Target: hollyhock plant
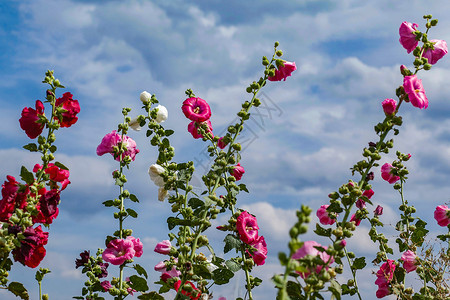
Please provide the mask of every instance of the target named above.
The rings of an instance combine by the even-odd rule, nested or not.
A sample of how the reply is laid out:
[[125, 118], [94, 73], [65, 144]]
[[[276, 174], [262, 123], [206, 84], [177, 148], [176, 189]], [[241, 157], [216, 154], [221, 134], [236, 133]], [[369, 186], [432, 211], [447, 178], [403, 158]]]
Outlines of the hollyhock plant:
[[164, 187], [165, 183], [164, 178], [160, 175], [163, 174], [165, 172], [165, 168], [158, 164], [154, 164], [150, 166], [148, 172], [149, 175], [151, 180], [159, 187]]
[[73, 100], [73, 95], [69, 92], [65, 92], [61, 98], [56, 99], [55, 105], [58, 107], [62, 107], [64, 110], [61, 114], [60, 118], [56, 117], [55, 115], [55, 119], [59, 119], [61, 127], [69, 127], [76, 123], [78, 119], [77, 115], [80, 111], [80, 106], [78, 100]]
[[211, 110], [209, 104], [204, 100], [200, 98], [192, 97], [187, 99], [183, 102], [182, 109], [182, 110], [185, 116], [192, 121], [194, 121], [200, 123], [209, 120], [211, 116]]
[[438, 224], [439, 225], [445, 227], [449, 225], [450, 223], [450, 209], [445, 205], [440, 205], [438, 206], [437, 206], [434, 213], [434, 217]]
[[38, 122], [41, 117], [45, 119], [44, 112], [44, 105], [40, 100], [36, 100], [35, 109], [30, 107], [22, 109], [21, 117], [19, 120], [20, 126], [25, 132], [30, 139], [34, 139], [41, 134], [44, 128], [45, 124]]
[[[61, 191], [65, 189], [67, 185], [71, 183], [69, 180], [70, 173], [69, 170], [65, 170], [60, 168], [54, 164], [53, 163], [49, 163], [47, 167], [44, 172], [44, 173], [49, 175], [50, 176], [50, 180], [56, 183], [61, 183]], [[42, 165], [36, 164], [33, 169], [33, 172], [37, 173], [38, 171], [42, 169]]]
[[395, 269], [396, 267], [395, 262], [392, 260], [388, 260], [384, 263], [383, 263], [379, 270], [378, 270], [376, 274], [377, 278], [375, 282], [376, 285], [378, 285], [378, 289], [376, 293], [377, 298], [382, 298], [392, 293], [389, 289], [389, 285], [393, 278]]
[[[194, 138], [195, 139], [205, 138], [204, 137], [200, 132], [199, 134], [198, 129], [200, 125], [201, 124], [195, 121], [193, 121], [188, 124], [188, 130], [192, 135]], [[210, 120], [208, 120], [202, 123], [207, 125], [207, 132], [208, 132], [213, 136], [214, 136], [212, 132], [213, 130]]]
[[130, 260], [134, 257], [136, 252], [134, 248], [134, 244], [131, 240], [127, 239], [115, 239], [110, 242], [107, 247], [102, 254], [102, 259], [105, 261], [110, 263], [114, 265], [122, 265], [126, 260]]
[[417, 269], [417, 258], [416, 254], [412, 251], [410, 250], [408, 250], [404, 252], [401, 257], [401, 260], [403, 260], [403, 267], [406, 271], [408, 273], [413, 271]]
[[263, 236], [260, 236], [255, 242], [251, 244], [255, 249], [257, 250], [250, 253], [256, 265], [261, 266], [259, 265], [264, 265], [265, 261], [267, 257], [268, 250], [267, 249], [267, 245]]
[[44, 247], [48, 241], [48, 233], [42, 231], [40, 224], [37, 228], [28, 227], [23, 233], [24, 239], [20, 241], [20, 247], [15, 248], [12, 253], [15, 261], [18, 261], [27, 266], [31, 268], [36, 268], [40, 263], [46, 255], [46, 251]]
[[326, 210], [329, 206], [329, 205], [323, 205], [318, 209], [316, 214], [319, 219], [319, 220], [322, 225], [331, 225], [335, 223], [336, 221], [336, 219], [330, 217], [330, 213]]
[[97, 155], [101, 156], [107, 153], [109, 153], [114, 156], [117, 155], [116, 160], [120, 162], [123, 158], [114, 153], [114, 147], [117, 147], [121, 141], [126, 145], [126, 151], [120, 156], [129, 156], [134, 162], [136, 154], [140, 153], [136, 146], [136, 142], [132, 139], [127, 136], [124, 136], [123, 141], [121, 136], [115, 130], [110, 133], [105, 135], [100, 143], [97, 148]]
[[381, 177], [385, 180], [392, 184], [396, 182], [400, 179], [400, 177], [392, 174], [391, 171], [393, 168], [392, 164], [386, 163], [381, 167]]
[[168, 240], [164, 240], [160, 242], [155, 246], [155, 247], [154, 251], [161, 254], [168, 255], [170, 252], [172, 246], [170, 241]]
[[433, 48], [430, 48], [425, 51], [422, 56], [428, 59], [428, 63], [432, 64], [432, 65], [437, 63], [437, 61], [438, 61], [448, 53], [448, 50], [446, 41], [442, 40], [430, 40], [429, 42], [433, 43]]
[[151, 98], [151, 94], [148, 92], [147, 91], [143, 91], [140, 95], [140, 100], [141, 100], [143, 104], [145, 104], [149, 102], [150, 102]]
[[7, 175], [7, 181], [4, 182], [2, 186], [2, 199], [0, 202], [0, 222], [8, 222], [9, 219], [14, 211], [16, 201], [15, 201], [18, 189], [19, 189], [19, 184], [13, 176]]
[[399, 40], [402, 46], [406, 49], [408, 53], [412, 52], [417, 46], [418, 44], [418, 40], [416, 40], [416, 35], [413, 33], [417, 30], [418, 24], [406, 22], [405, 20], [400, 26], [399, 30], [400, 38]]
[[135, 238], [131, 236], [129, 236], [125, 239], [128, 240], [129, 240], [133, 243], [133, 247], [135, 251], [134, 257], [141, 257], [143, 253], [143, 245], [139, 238]]
[[291, 76], [292, 72], [294, 72], [297, 68], [295, 62], [293, 62], [283, 61], [283, 65], [278, 67], [277, 71], [276, 69], [275, 71], [275, 75], [267, 78], [270, 81], [279, 81], [283, 80], [285, 81], [287, 77]]
[[57, 206], [60, 202], [60, 195], [59, 191], [54, 189], [47, 191], [44, 189], [38, 192], [43, 194], [40, 196], [38, 209], [40, 213], [44, 219], [44, 222], [40, 221], [45, 224], [51, 224], [53, 219], [54, 219], [58, 216], [59, 210]]
[[428, 100], [425, 94], [425, 91], [423, 87], [421, 79], [418, 79], [416, 75], [412, 75], [410, 76], [406, 76], [404, 77], [403, 86], [405, 91], [408, 96], [408, 98], [413, 106], [422, 109], [426, 109], [428, 106]]
[[[301, 247], [292, 255], [291, 259], [300, 259], [305, 257], [309, 255], [312, 256], [316, 256], [320, 257], [323, 262], [327, 265], [325, 269], [328, 269], [328, 265], [334, 262], [333, 256], [328, 255], [325, 251], [323, 252], [319, 251], [316, 247], [321, 247], [325, 249], [328, 247], [324, 247], [320, 244], [314, 241], [305, 241]], [[309, 272], [297, 272], [303, 279], [307, 278], [311, 274], [310, 270]], [[320, 265], [316, 267], [315, 271], [318, 275], [324, 266]]]
[[140, 125], [139, 119], [140, 118], [136, 117], [132, 119], [131, 119], [129, 123], [127, 124], [131, 127], [130, 128], [136, 131], [139, 131], [143, 128]]
[[157, 123], [161, 123], [166, 121], [168, 118], [168, 111], [166, 107], [161, 105], [157, 105], [156, 108], [158, 110], [157, 112], [157, 116], [155, 120]]
[[258, 237], [258, 232], [259, 228], [258, 226], [256, 217], [255, 217], [247, 212], [248, 211], [243, 211], [238, 217], [236, 221], [236, 228], [239, 234], [241, 241], [247, 244], [252, 244], [256, 242], [257, 242], [259, 235]]
[[394, 114], [396, 109], [397, 103], [394, 99], [386, 99], [382, 102], [382, 106], [385, 114], [388, 115], [392, 115]]
[[237, 180], [241, 180], [242, 177], [245, 172], [244, 168], [238, 163], [237, 165], [233, 167], [233, 168], [230, 172], [231, 175]]

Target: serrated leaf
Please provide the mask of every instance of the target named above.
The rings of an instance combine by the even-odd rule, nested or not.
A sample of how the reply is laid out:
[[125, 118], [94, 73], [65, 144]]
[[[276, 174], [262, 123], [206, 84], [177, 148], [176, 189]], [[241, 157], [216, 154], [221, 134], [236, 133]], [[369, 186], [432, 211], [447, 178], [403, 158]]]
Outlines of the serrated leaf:
[[232, 248], [236, 249], [236, 253], [240, 248], [241, 244], [241, 241], [236, 237], [230, 234], [228, 234], [224, 239], [225, 246], [224, 247], [224, 253], [228, 253]]
[[234, 273], [231, 271], [227, 269], [223, 268], [218, 268], [220, 269], [217, 269], [212, 272], [213, 276], [214, 282], [219, 285], [226, 284], [228, 283], [230, 279], [234, 276]]
[[130, 208], [129, 208], [125, 210], [127, 211], [127, 212], [131, 217], [136, 218], [138, 217], [138, 215], [136, 211]]
[[249, 192], [245, 184], [240, 184], [238, 185], [241, 191], [245, 191], [245, 192], [249, 193]]
[[16, 282], [11, 282], [8, 286], [8, 290], [16, 296], [22, 298], [20, 299], [29, 300], [29, 296], [28, 292], [22, 283]]
[[148, 287], [146, 279], [138, 276], [137, 275], [133, 275], [129, 277], [130, 281], [130, 287], [136, 290], [137, 291], [143, 292], [148, 290]]
[[146, 271], [143, 267], [138, 264], [136, 264], [133, 266], [135, 270], [136, 270], [139, 275], [143, 275], [146, 278], [148, 278], [148, 275]]
[[164, 300], [164, 297], [158, 294], [157, 292], [153, 291], [152, 292], [139, 295], [137, 298], [141, 300]]
[[38, 148], [36, 144], [34, 143], [30, 143], [22, 147], [25, 149], [30, 151], [31, 152], [37, 152], [38, 150]]
[[104, 201], [102, 204], [107, 207], [110, 207], [114, 205], [114, 201], [112, 200], [106, 200], [108, 201]]
[[57, 162], [53, 163], [61, 169], [65, 170], [69, 170], [66, 166], [61, 163], [56, 161]]
[[33, 173], [32, 173], [25, 168], [27, 167], [22, 166], [20, 174], [22, 180], [26, 183], [30, 185], [34, 182], [34, 178]]
[[132, 202], [140, 203], [139, 202], [139, 201], [137, 197], [133, 194], [129, 194], [131, 195], [129, 197]]
[[235, 261], [233, 260], [227, 260], [225, 263], [225, 264], [228, 268], [229, 269], [233, 272], [236, 272], [240, 270], [241, 269], [241, 265]]

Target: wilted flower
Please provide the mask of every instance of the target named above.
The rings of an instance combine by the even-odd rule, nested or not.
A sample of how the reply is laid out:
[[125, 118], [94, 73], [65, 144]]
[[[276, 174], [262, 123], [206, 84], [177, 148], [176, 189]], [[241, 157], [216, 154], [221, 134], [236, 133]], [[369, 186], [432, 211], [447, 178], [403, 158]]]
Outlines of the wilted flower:
[[379, 205], [378, 205], [374, 211], [375, 216], [381, 216], [383, 213], [383, 207]]
[[136, 131], [140, 131], [142, 127], [140, 126], [139, 117], [136, 117], [132, 119], [128, 124], [130, 127], [131, 128]]
[[207, 126], [207, 132], [208, 132], [213, 136], [214, 136], [212, 132], [213, 130], [210, 120], [206, 120], [206, 121], [199, 123], [195, 121], [190, 122], [188, 125], [188, 130], [192, 135], [194, 138], [195, 139], [203, 138], [204, 136], [200, 133], [199, 133], [198, 129], [201, 125], [202, 124], [206, 124]]
[[168, 195], [168, 191], [165, 189], [163, 188], [165, 187], [160, 187], [158, 190], [158, 200], [162, 202]]
[[110, 282], [106, 280], [100, 283], [100, 284], [104, 291], [105, 292], [107, 292], [112, 286]]
[[24, 239], [20, 241], [20, 247], [15, 248], [12, 253], [15, 261], [18, 261], [27, 266], [31, 268], [37, 267], [46, 255], [46, 251], [44, 247], [48, 241], [48, 233], [42, 231], [41, 226], [35, 228], [29, 227], [23, 232]]
[[[188, 292], [182, 289], [180, 293], [188, 297], [193, 300], [196, 300], [200, 298], [201, 294], [200, 290], [197, 288], [195, 286], [192, 282], [186, 280], [185, 285], [190, 285], [192, 291], [190, 292]], [[181, 280], [178, 280], [174, 285], [175, 291], [176, 289], [177, 293], [181, 286]]]
[[361, 222], [361, 219], [358, 219], [354, 213], [351, 217], [350, 222], [355, 222], [355, 226], [359, 226]]
[[87, 250], [83, 251], [85, 252], [80, 253], [80, 256], [81, 258], [75, 260], [76, 269], [77, 268], [82, 267], [89, 262], [90, 254], [91, 253]]
[[376, 293], [376, 297], [378, 298], [382, 298], [390, 294], [391, 294], [391, 292], [389, 288], [389, 285], [393, 278], [394, 273], [396, 266], [393, 260], [387, 260], [380, 268], [377, 272], [376, 274], [377, 278], [375, 282], [376, 285], [378, 285], [378, 289]]
[[438, 59], [439, 60], [448, 53], [447, 43], [443, 40], [430, 40], [429, 42], [433, 43], [433, 49], [428, 49], [423, 53], [423, 57], [428, 59], [428, 63], [433, 64], [437, 63]]
[[260, 236], [255, 242], [251, 244], [256, 250], [250, 253], [256, 265], [264, 265], [265, 261], [267, 257], [268, 250], [267, 249], [267, 245], [263, 236]]

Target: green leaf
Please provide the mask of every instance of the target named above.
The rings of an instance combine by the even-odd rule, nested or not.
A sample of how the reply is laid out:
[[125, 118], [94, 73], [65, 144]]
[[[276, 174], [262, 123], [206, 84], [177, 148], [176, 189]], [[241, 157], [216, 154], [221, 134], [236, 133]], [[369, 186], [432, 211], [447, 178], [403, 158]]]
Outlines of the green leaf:
[[173, 134], [175, 132], [173, 130], [167, 129], [169, 130], [165, 130], [165, 136], [167, 136], [167, 137]]
[[225, 237], [224, 241], [225, 245], [224, 248], [224, 253], [228, 253], [232, 248], [236, 249], [236, 252], [240, 249], [241, 243], [240, 239], [231, 234], [229, 234]]
[[166, 148], [170, 147], [170, 143], [168, 139], [166, 138], [165, 137], [162, 141], [162, 145]]
[[316, 224], [316, 230], [314, 230], [315, 233], [320, 236], [330, 237], [331, 235], [331, 228], [328, 228], [326, 229], [322, 227], [317, 223]]
[[108, 201], [104, 201], [102, 204], [107, 207], [115, 206], [114, 205], [114, 200], [106, 200]]
[[130, 281], [130, 287], [136, 290], [137, 291], [144, 292], [148, 290], [148, 287], [146, 279], [138, 276], [137, 275], [133, 275], [129, 277]]
[[129, 208], [125, 210], [127, 211], [127, 212], [131, 217], [136, 218], [138, 217], [138, 215], [136, 211], [130, 208]]
[[332, 298], [330, 299], [335, 299], [339, 300], [341, 299], [342, 291], [340, 284], [335, 280], [333, 278], [330, 282], [330, 285], [328, 289], [332, 292]]
[[38, 148], [36, 144], [34, 143], [30, 143], [22, 147], [25, 149], [30, 151], [31, 152], [37, 152], [38, 150]]
[[74, 299], [79, 299], [84, 300], [84, 297], [80, 296], [75, 296], [71, 298]]
[[53, 153], [57, 151], [57, 147], [58, 146], [52, 145], [49, 149], [51, 153]]
[[139, 201], [137, 197], [133, 194], [129, 194], [131, 195], [129, 197], [132, 202], [140, 203], [139, 202]]
[[228, 268], [229, 269], [233, 272], [236, 272], [240, 270], [241, 268], [241, 264], [240, 264], [235, 261], [231, 259], [232, 260], [227, 260], [225, 263], [225, 264]]
[[212, 278], [212, 274], [211, 273], [205, 265], [194, 265], [193, 268], [194, 274], [195, 274], [204, 278], [205, 279], [210, 279]]
[[289, 297], [292, 299], [290, 300], [303, 300], [301, 286], [300, 288], [300, 284], [297, 283], [292, 281], [288, 281], [286, 289], [287, 292]]
[[139, 295], [137, 298], [141, 300], [164, 300], [164, 297], [158, 294], [157, 292], [153, 291], [152, 292]]
[[241, 191], [245, 191], [245, 192], [249, 193], [249, 192], [245, 184], [240, 184], [238, 185]]
[[137, 272], [139, 275], [144, 275], [145, 278], [148, 278], [148, 275], [146, 271], [143, 267], [138, 264], [135, 264], [133, 267]]
[[57, 162], [53, 163], [61, 169], [65, 170], [69, 170], [66, 166], [61, 163], [56, 161]]
[[29, 295], [22, 283], [16, 282], [11, 282], [8, 287], [8, 290], [16, 296], [22, 298], [20, 299], [29, 300]]
[[356, 269], [362, 269], [366, 266], [365, 257], [358, 257], [360, 258], [356, 258], [353, 263], [353, 268]]
[[424, 240], [424, 238], [429, 231], [426, 229], [425, 228], [425, 227], [427, 223], [419, 219], [416, 223], [415, 226], [416, 226], [416, 230], [414, 230], [411, 236], [411, 240], [418, 246], [420, 246], [423, 244]]
[[234, 273], [233, 272], [229, 270], [224, 268], [220, 268], [213, 271], [213, 278], [215, 283], [219, 285], [226, 284], [228, 283], [230, 279], [234, 276]]
[[191, 208], [195, 210], [196, 209], [203, 206], [204, 204], [204, 202], [198, 198], [197, 198], [194, 197], [189, 199], [188, 204]]
[[30, 185], [34, 182], [34, 178], [33, 173], [32, 173], [25, 168], [27, 167], [22, 166], [20, 174], [22, 180], [28, 184]]

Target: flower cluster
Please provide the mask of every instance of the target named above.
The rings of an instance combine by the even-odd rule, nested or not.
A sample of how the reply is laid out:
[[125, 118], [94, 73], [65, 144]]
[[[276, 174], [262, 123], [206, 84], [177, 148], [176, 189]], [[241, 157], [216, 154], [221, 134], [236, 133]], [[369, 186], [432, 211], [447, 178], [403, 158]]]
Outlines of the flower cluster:
[[267, 256], [267, 246], [264, 237], [259, 235], [258, 231], [259, 229], [257, 222], [256, 217], [250, 214], [246, 211], [241, 212], [236, 221], [236, 229], [239, 234], [239, 237], [241, 241], [250, 246], [254, 249], [249, 250], [248, 252], [253, 259], [256, 265], [263, 265]]

